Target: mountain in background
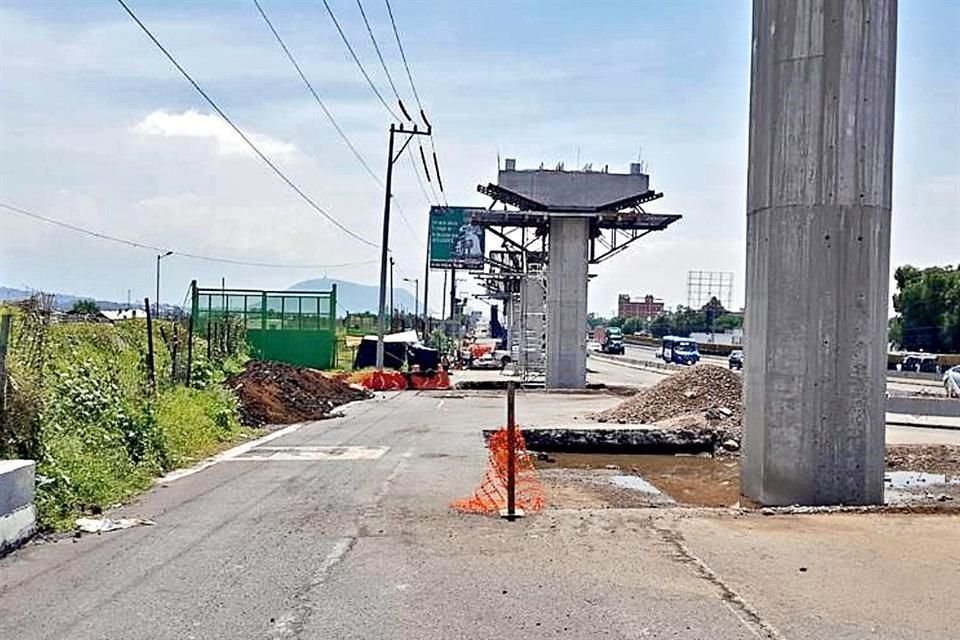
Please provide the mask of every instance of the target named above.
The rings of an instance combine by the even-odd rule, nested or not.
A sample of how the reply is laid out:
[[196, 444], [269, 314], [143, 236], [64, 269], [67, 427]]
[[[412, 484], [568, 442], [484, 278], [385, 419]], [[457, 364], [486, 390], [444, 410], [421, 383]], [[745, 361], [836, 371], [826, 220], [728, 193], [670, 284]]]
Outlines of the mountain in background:
[[[352, 313], [359, 313], [366, 312], [377, 313], [379, 306], [379, 286], [366, 285], [329, 278], [321, 278], [301, 281], [291, 286], [289, 290], [329, 291], [335, 283], [337, 287], [338, 317], [346, 310]], [[396, 308], [413, 312], [416, 302], [414, 296], [406, 290], [399, 287], [395, 280], [394, 287], [394, 304]], [[389, 296], [386, 303], [389, 307]]]
[[[24, 300], [30, 298], [36, 291], [27, 290], [0, 286], [0, 302]], [[86, 300], [91, 298], [71, 294], [53, 293], [54, 299], [54, 308], [61, 310], [69, 310], [77, 300]], [[127, 304], [118, 302], [103, 300], [95, 300], [97, 307], [103, 310], [108, 310], [127, 309]], [[142, 307], [142, 305], [133, 304], [132, 306], [138, 308]]]

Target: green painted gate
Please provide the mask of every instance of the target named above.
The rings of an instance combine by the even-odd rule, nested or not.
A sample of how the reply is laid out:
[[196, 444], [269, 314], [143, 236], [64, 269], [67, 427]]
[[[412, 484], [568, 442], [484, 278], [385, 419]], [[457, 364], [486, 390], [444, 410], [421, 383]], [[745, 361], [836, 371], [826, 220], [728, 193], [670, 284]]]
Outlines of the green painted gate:
[[336, 367], [336, 286], [330, 291], [273, 291], [245, 289], [200, 288], [193, 286], [192, 309], [195, 331], [203, 336], [209, 324], [227, 320], [245, 328], [247, 342], [255, 359], [282, 362], [321, 369]]

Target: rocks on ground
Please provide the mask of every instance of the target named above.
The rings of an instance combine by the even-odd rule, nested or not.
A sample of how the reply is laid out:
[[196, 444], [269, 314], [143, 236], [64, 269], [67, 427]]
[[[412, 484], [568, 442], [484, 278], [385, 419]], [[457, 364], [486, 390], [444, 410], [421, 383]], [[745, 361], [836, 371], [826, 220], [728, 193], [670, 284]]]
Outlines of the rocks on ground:
[[643, 390], [619, 405], [594, 416], [601, 422], [654, 425], [667, 429], [687, 429], [716, 432], [722, 441], [732, 441], [739, 444], [742, 419], [742, 384], [739, 376], [725, 368], [709, 364], [699, 364], [666, 378], [653, 387]]
[[341, 380], [325, 375], [322, 371], [275, 362], [249, 361], [243, 372], [230, 378], [226, 384], [235, 391], [239, 399], [241, 419], [244, 424], [250, 426], [279, 425], [326, 418], [335, 407], [351, 402], [371, 397], [370, 393]]

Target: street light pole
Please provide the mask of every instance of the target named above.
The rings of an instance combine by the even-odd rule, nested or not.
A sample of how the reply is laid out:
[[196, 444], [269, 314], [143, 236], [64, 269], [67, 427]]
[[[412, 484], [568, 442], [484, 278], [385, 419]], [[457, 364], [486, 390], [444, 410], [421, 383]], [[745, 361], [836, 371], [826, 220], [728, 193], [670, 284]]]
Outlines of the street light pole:
[[[384, 364], [384, 337], [386, 326], [386, 296], [389, 242], [390, 213], [392, 194], [392, 174], [394, 165], [415, 135], [430, 136], [433, 128], [428, 124], [427, 131], [419, 131], [415, 124], [412, 130], [405, 129], [402, 123], [398, 126], [391, 123], [389, 131], [388, 160], [386, 173], [383, 224], [381, 247], [378, 323], [378, 336], [376, 354], [376, 368], [382, 371]], [[394, 155], [394, 139], [397, 133], [408, 135], [398, 152]]]
[[414, 318], [414, 326], [415, 330], [419, 321], [419, 278], [402, 278], [406, 282], [411, 282], [415, 284], [415, 295]]
[[175, 253], [171, 250], [161, 254], [157, 254], [156, 275], [156, 296], [154, 302], [154, 308], [159, 310], [160, 298], [161, 267], [161, 260]]

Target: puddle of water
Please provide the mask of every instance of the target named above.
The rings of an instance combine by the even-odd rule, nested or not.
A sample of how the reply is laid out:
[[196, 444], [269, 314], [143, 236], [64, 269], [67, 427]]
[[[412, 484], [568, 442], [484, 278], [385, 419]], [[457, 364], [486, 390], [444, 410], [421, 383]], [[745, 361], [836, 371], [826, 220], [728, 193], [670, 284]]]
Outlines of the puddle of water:
[[614, 475], [609, 479], [613, 484], [623, 488], [637, 490], [645, 493], [658, 495], [662, 492], [656, 487], [652, 485], [639, 476], [623, 475]]
[[[593, 454], [558, 453], [549, 455], [551, 462], [539, 460], [536, 465], [545, 468], [597, 469], [602, 470], [611, 469], [621, 472], [611, 477], [613, 484], [641, 482], [645, 485], [650, 485], [679, 503], [689, 505], [723, 507], [735, 504], [739, 501], [739, 464], [737, 459], [723, 459], [685, 455]], [[643, 490], [636, 486], [627, 486], [626, 488]], [[619, 476], [628, 480], [613, 480]]]
[[960, 484], [960, 477], [949, 478], [944, 474], [939, 474], [904, 471], [885, 472], [885, 484], [887, 488], [898, 489], [920, 489], [939, 485]]

